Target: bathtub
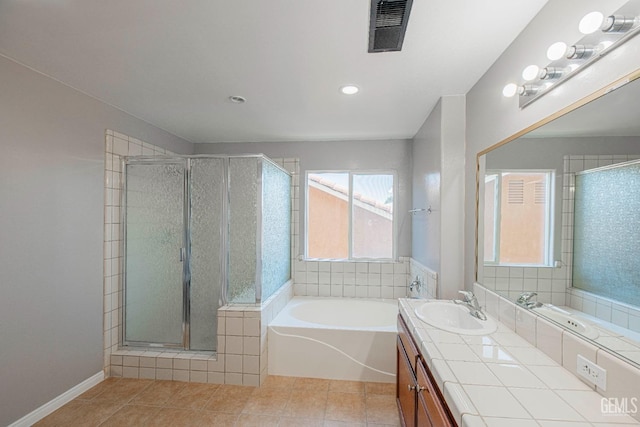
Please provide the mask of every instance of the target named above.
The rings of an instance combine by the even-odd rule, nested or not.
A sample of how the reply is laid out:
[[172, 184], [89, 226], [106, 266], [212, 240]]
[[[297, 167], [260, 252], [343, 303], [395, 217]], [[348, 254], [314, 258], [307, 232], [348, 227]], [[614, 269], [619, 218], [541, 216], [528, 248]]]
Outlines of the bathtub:
[[371, 299], [353, 299], [310, 297], [294, 297], [273, 320], [268, 327], [268, 374], [274, 375], [379, 382], [395, 382], [396, 362], [396, 342], [397, 330], [396, 326], [398, 310], [397, 300]]

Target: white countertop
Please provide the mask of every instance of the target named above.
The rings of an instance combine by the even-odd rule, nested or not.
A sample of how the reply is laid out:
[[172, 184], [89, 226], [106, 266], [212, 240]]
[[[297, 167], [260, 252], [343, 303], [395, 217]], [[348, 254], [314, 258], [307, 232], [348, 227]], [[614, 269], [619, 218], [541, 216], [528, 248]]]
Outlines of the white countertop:
[[492, 427], [565, 427], [636, 425], [640, 423], [629, 415], [609, 414], [602, 411], [602, 396], [527, 341], [499, 322], [497, 332], [484, 336], [461, 335], [440, 330], [420, 320], [414, 313], [414, 309], [428, 300], [399, 299], [400, 312], [435, 378], [458, 424], [463, 427], [487, 426]]

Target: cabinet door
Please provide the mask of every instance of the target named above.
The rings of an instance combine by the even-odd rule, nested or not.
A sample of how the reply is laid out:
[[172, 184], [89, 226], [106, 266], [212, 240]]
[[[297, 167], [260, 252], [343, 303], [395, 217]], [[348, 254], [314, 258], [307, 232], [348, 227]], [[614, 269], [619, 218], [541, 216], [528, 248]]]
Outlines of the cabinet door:
[[403, 424], [407, 427], [415, 427], [416, 393], [415, 391], [416, 383], [411, 365], [408, 359], [400, 338], [397, 339], [397, 386], [396, 395], [401, 417]]
[[441, 398], [436, 391], [437, 385], [433, 381], [431, 377], [427, 372], [428, 368], [424, 365], [424, 361], [420, 359], [417, 363], [417, 367], [416, 371], [418, 388], [417, 397], [417, 426], [449, 427], [457, 425], [452, 420], [443, 405]]

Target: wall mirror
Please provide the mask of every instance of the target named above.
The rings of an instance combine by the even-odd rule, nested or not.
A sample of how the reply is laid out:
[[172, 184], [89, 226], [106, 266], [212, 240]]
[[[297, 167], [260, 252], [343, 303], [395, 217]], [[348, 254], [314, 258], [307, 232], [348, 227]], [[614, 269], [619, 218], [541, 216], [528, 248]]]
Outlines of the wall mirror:
[[[640, 367], [640, 116], [640, 69], [621, 80], [522, 132], [478, 154], [477, 258], [476, 279], [483, 286], [523, 306], [576, 333]], [[521, 298], [525, 292], [537, 294]]]

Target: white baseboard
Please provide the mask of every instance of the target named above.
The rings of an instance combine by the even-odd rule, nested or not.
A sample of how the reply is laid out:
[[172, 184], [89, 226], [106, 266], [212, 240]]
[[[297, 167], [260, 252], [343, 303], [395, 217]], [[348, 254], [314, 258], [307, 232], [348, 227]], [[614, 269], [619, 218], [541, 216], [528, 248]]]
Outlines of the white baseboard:
[[74, 399], [83, 393], [104, 380], [104, 372], [101, 371], [68, 390], [40, 407], [11, 424], [7, 427], [27, 427], [31, 426], [45, 417]]

